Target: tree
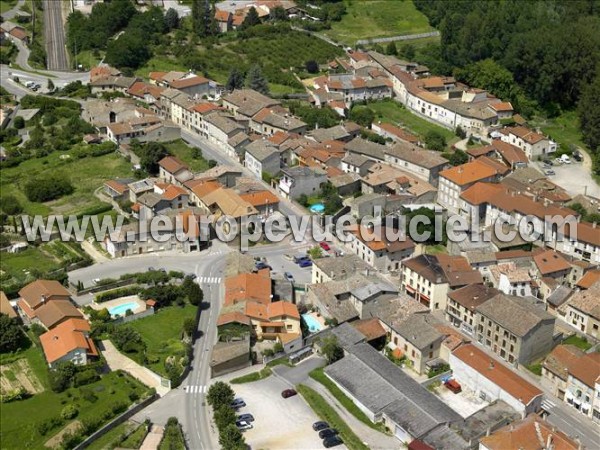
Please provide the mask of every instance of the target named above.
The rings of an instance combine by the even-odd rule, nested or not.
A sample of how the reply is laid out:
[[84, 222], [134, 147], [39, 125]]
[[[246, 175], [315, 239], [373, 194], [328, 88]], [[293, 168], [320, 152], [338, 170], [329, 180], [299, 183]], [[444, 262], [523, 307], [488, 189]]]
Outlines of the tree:
[[13, 124], [14, 128], [19, 129], [23, 129], [25, 126], [25, 121], [23, 117], [22, 116], [18, 116], [14, 118]]
[[600, 99], [600, 75], [597, 75], [593, 82], [588, 85], [583, 89], [581, 97], [578, 104], [578, 113], [580, 121], [580, 125], [584, 141], [596, 156], [597, 165], [596, 166], [596, 172], [600, 174], [600, 161], [598, 161], [598, 155], [600, 155], [600, 104], [597, 99]]
[[577, 202], [570, 205], [569, 206], [570, 210], [571, 209], [580, 215], [583, 220], [584, 220], [587, 214], [587, 210], [586, 209], [582, 204]]
[[245, 78], [243, 73], [236, 66], [230, 71], [226, 86], [227, 91], [232, 91], [236, 89], [242, 89], [244, 86]]
[[207, 399], [208, 403], [212, 406], [214, 410], [218, 409], [221, 406], [225, 406], [229, 407], [234, 400], [235, 396], [234, 392], [230, 385], [222, 381], [218, 381], [211, 385], [208, 391], [207, 395]]
[[323, 338], [321, 346], [321, 352], [327, 360], [328, 364], [331, 364], [339, 359], [343, 358], [344, 354], [343, 348], [339, 344], [336, 336], [332, 335], [327, 337]]
[[3, 313], [0, 313], [0, 353], [4, 353], [13, 352], [24, 347], [27, 341], [16, 320]]
[[265, 95], [269, 96], [269, 87], [268, 82], [262, 73], [260, 66], [254, 64], [249, 70], [246, 77], [246, 83], [247, 87]]
[[397, 55], [397, 49], [394, 41], [390, 41], [392, 42], [389, 42], [386, 48], [386, 53], [389, 55]]
[[152, 175], [158, 174], [159, 170], [158, 162], [163, 158], [169, 155], [167, 148], [163, 144], [156, 142], [149, 142], [142, 145], [140, 149], [140, 164], [143, 170]]
[[415, 48], [413, 44], [404, 44], [401, 48], [399, 54], [404, 58], [409, 61], [411, 61], [415, 58], [416, 54], [416, 52]]
[[194, 305], [198, 305], [202, 302], [203, 298], [203, 292], [199, 285], [190, 278], [186, 278], [181, 286], [182, 294], [186, 297], [190, 304]]
[[425, 143], [427, 148], [437, 151], [441, 152], [445, 150], [447, 144], [444, 135], [436, 131], [433, 130], [428, 132], [425, 136]]
[[282, 6], [277, 6], [275, 7], [270, 9], [270, 18], [273, 20], [282, 21], [286, 21], [288, 20], [288, 16], [285, 10]]
[[50, 92], [54, 91], [55, 87], [54, 83], [53, 82], [50, 78], [48, 78], [47, 83], [47, 88]]
[[241, 28], [243, 30], [250, 28], [256, 25], [260, 24], [260, 19], [258, 14], [255, 8], [254, 7], [250, 7], [247, 14], [242, 23]]
[[308, 60], [305, 64], [306, 71], [309, 73], [314, 74], [319, 72], [319, 67], [318, 63], [314, 60]]
[[190, 337], [191, 337], [195, 334], [197, 327], [196, 328], [196, 323], [194, 318], [186, 318], [184, 321], [183, 326], [183, 330], [186, 335]]
[[69, 361], [64, 362], [59, 362], [53, 370], [49, 374], [49, 378], [51, 389], [55, 392], [62, 392], [66, 389], [71, 385], [76, 372], [76, 368], [74, 364]]
[[228, 405], [222, 405], [214, 410], [214, 420], [217, 427], [222, 433], [228, 425], [235, 425], [236, 419], [236, 414], [233, 408]]
[[372, 123], [375, 118], [374, 112], [369, 108], [365, 106], [354, 106], [350, 112], [349, 119], [366, 128], [370, 128]]
[[170, 31], [179, 27], [179, 18], [178, 14], [176, 10], [172, 8], [169, 8], [165, 14], [165, 19], [164, 17], [166, 27], [168, 31]]
[[15, 215], [20, 214], [23, 210], [22, 206], [14, 195], [8, 194], [0, 197], [0, 210], [9, 215]]
[[322, 249], [318, 244], [310, 249], [307, 252], [311, 259], [313, 260], [321, 258], [323, 253]]
[[245, 440], [241, 432], [235, 424], [231, 424], [221, 430], [219, 438], [219, 443], [223, 449], [230, 450], [245, 450], [247, 447]]
[[24, 187], [24, 192], [28, 199], [33, 202], [44, 202], [56, 199], [72, 193], [74, 189], [68, 178], [59, 174], [52, 174], [28, 181]]
[[468, 161], [468, 157], [467, 153], [459, 149], [456, 149], [452, 154], [449, 159], [450, 164], [454, 166], [458, 166], [464, 164]]
[[111, 40], [108, 45], [106, 55], [106, 62], [116, 67], [125, 68], [136, 69], [143, 65], [152, 55], [149, 47], [148, 36], [144, 35], [143, 32], [137, 29], [125, 31], [118, 39]]

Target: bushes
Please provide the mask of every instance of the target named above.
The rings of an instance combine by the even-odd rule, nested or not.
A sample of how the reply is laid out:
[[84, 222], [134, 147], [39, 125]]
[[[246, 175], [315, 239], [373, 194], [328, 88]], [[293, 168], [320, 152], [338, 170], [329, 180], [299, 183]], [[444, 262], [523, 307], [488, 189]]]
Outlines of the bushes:
[[141, 288], [137, 285], [133, 285], [135, 286], [130, 286], [112, 290], [100, 293], [96, 295], [96, 302], [100, 303], [104, 302], [118, 298], [133, 295], [139, 294]]
[[141, 336], [137, 331], [130, 327], [124, 326], [122, 327], [118, 327], [111, 333], [111, 338], [117, 348], [122, 351], [127, 353], [142, 352], [145, 350], [145, 345]]
[[61, 412], [61, 418], [64, 420], [69, 420], [74, 418], [78, 415], [78, 411], [74, 404], [69, 404], [64, 407]]
[[40, 178], [34, 179], [26, 183], [24, 187], [24, 192], [28, 199], [33, 202], [44, 202], [56, 199], [74, 192], [74, 188], [70, 181], [58, 175], [49, 175], [44, 178]]
[[92, 383], [96, 381], [100, 378], [97, 372], [93, 369], [85, 369], [75, 374], [73, 382], [75, 387], [86, 385]]
[[165, 427], [164, 433], [163, 437], [159, 446], [159, 450], [182, 450], [186, 449], [182, 429], [176, 417], [169, 418]]
[[39, 422], [35, 425], [35, 429], [38, 434], [44, 436], [50, 431], [61, 426], [63, 424], [63, 420], [59, 417], [52, 417]]

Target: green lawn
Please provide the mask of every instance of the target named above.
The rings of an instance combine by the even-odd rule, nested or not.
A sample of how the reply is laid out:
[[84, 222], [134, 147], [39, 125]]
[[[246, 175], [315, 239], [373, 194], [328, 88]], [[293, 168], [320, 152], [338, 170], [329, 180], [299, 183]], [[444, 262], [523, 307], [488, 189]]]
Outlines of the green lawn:
[[330, 426], [338, 431], [343, 440], [345, 445], [351, 450], [367, 450], [368, 448], [359, 438], [324, 398], [312, 389], [301, 384], [297, 386], [298, 392], [302, 395], [309, 405], [321, 419], [328, 422]]
[[3, 14], [8, 11], [12, 9], [16, 5], [17, 1], [18, 0], [0, 0], [0, 14]]
[[155, 362], [151, 362], [147, 365], [150, 369], [162, 375], [167, 376], [164, 363], [166, 358], [171, 355], [183, 355], [184, 349], [184, 345], [181, 339], [183, 323], [186, 318], [194, 318], [196, 313], [197, 307], [187, 304], [183, 308], [178, 306], [172, 306], [159, 309], [156, 314], [132, 322], [126, 325], [132, 327], [141, 334], [147, 348], [146, 355], [149, 361], [157, 360]]
[[579, 126], [579, 119], [576, 111], [567, 111], [556, 117], [551, 119], [536, 117], [531, 121], [531, 125], [539, 128], [547, 135], [558, 143], [562, 149], [568, 149], [569, 143], [586, 149], [586, 147], [582, 140], [581, 132]]
[[387, 100], [370, 103], [367, 106], [374, 111], [376, 116], [376, 120], [379, 120], [401, 126], [422, 137], [431, 131], [435, 131], [443, 135], [449, 145], [459, 140], [452, 131], [428, 121], [411, 112], [398, 102], [391, 100]]
[[[97, 157], [87, 157], [80, 159], [73, 157], [61, 159], [61, 155], [70, 155], [74, 150], [65, 153], [55, 152], [42, 158], [32, 158], [15, 167], [3, 168], [0, 180], [1, 195], [14, 194], [24, 208], [24, 212], [30, 215], [67, 214], [76, 214], [89, 208], [97, 207], [103, 203], [94, 196], [94, 191], [103, 185], [106, 180], [119, 177], [132, 177], [131, 166], [124, 158], [115, 153], [105, 155]], [[73, 193], [57, 200], [45, 203], [30, 202], [26, 197], [23, 191], [25, 184], [30, 180], [50, 174], [58, 174], [71, 181], [75, 189]]]
[[166, 72], [171, 71], [182, 71], [184, 72], [188, 70], [181, 64], [174, 60], [164, 56], [155, 56], [148, 61], [145, 65], [138, 69], [135, 73], [136, 75], [144, 78], [148, 78], [150, 72], [157, 71], [162, 71]]
[[192, 148], [182, 140], [180, 139], [175, 141], [165, 144], [170, 153], [178, 158], [182, 161], [187, 164], [190, 169], [195, 172], [203, 172], [209, 168], [207, 159], [202, 158], [198, 159], [193, 157], [192, 152]]
[[103, 58], [103, 52], [96, 56], [95, 57], [92, 51], [87, 50], [77, 54], [76, 57], [71, 56], [72, 64], [83, 65], [84, 69], [88, 70], [98, 65]]
[[357, 40], [420, 33], [433, 31], [425, 15], [418, 11], [411, 0], [372, 0], [368, 1], [356, 0], [345, 0], [346, 6], [346, 13], [340, 22], [332, 22], [332, 28], [323, 33], [334, 40], [353, 46]]
[[586, 351], [590, 348], [593, 346], [587, 341], [587, 340], [576, 335], [572, 335], [563, 341], [562, 344], [567, 345], [573, 345], [579, 348], [584, 351]]
[[[130, 393], [135, 392], [140, 396], [144, 396], [148, 389], [142, 385], [138, 381], [123, 373], [112, 372], [103, 376], [100, 381], [78, 388], [71, 388], [59, 394], [52, 392], [48, 387], [47, 369], [42, 350], [38, 347], [33, 347], [9, 358], [2, 357], [2, 362], [23, 358], [27, 358], [32, 369], [44, 386], [46, 390], [27, 399], [0, 405], [0, 412], [2, 417], [1, 428], [2, 449], [44, 449], [44, 443], [64, 427], [66, 423], [47, 432], [45, 436], [39, 435], [36, 425], [51, 418], [60, 417], [60, 413], [66, 404], [75, 404], [79, 412], [76, 420], [97, 419], [102, 419], [104, 413], [110, 411], [113, 405], [117, 403], [132, 403], [129, 397]], [[97, 398], [94, 402], [86, 401], [81, 394], [85, 391], [91, 391]], [[107, 418], [101, 421], [106, 422]]]
[[0, 268], [4, 274], [6, 273], [16, 280], [22, 282], [27, 280], [29, 276], [29, 271], [35, 268], [38, 271], [45, 273], [57, 269], [61, 267], [60, 261], [42, 250], [44, 246], [40, 247], [31, 247], [22, 252], [13, 254], [4, 253], [0, 261]]
[[127, 448], [136, 449], [140, 448], [140, 447], [148, 432], [148, 425], [145, 423], [143, 423], [138, 426], [138, 428], [134, 431], [122, 442], [119, 445], [120, 448]]
[[240, 384], [252, 382], [260, 380], [268, 377], [272, 374], [272, 370], [268, 367], [255, 372], [250, 373], [246, 375], [235, 378], [230, 380], [230, 384]]
[[318, 368], [310, 372], [310, 377], [325, 386], [336, 399], [353, 415], [359, 420], [368, 426], [378, 431], [384, 432], [385, 428], [382, 424], [375, 424], [357, 407], [355, 403], [340, 390], [324, 373], [323, 368]]
[[131, 422], [124, 422], [104, 435], [100, 438], [95, 441], [85, 449], [90, 450], [111, 450], [115, 448], [117, 443], [125, 433], [132, 429], [135, 425]]
[[448, 250], [445, 246], [441, 244], [436, 244], [438, 245], [430, 245], [426, 246], [425, 253], [430, 255], [447, 254], [448, 254]]

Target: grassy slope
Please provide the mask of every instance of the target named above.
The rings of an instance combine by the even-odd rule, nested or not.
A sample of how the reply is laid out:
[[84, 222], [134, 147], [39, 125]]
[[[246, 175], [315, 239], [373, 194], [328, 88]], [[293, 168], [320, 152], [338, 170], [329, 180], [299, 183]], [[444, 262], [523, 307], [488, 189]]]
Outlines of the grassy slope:
[[192, 156], [192, 148], [180, 139], [175, 141], [165, 144], [170, 153], [178, 158], [189, 166], [192, 171], [197, 172], [202, 172], [208, 169], [208, 162], [204, 159], [194, 159]]
[[376, 113], [376, 121], [379, 120], [397, 125], [398, 124], [423, 137], [430, 131], [436, 131], [444, 135], [449, 145], [458, 140], [453, 132], [443, 127], [437, 125], [419, 117], [405, 108], [400, 103], [390, 100], [370, 103], [367, 106]]
[[[300, 32], [292, 31], [286, 33], [261, 37], [255, 37], [241, 41], [231, 39], [209, 48], [199, 50], [206, 75], [220, 83], [226, 83], [231, 67], [237, 67], [244, 72], [257, 61], [262, 65], [264, 74], [270, 82], [271, 90], [278, 94], [297, 92], [304, 92], [304, 88], [294, 80], [291, 74], [282, 74], [281, 70], [288, 70], [292, 67], [302, 68], [307, 60], [313, 59], [320, 63], [324, 63], [336, 56], [343, 53], [342, 49], [331, 45], [317, 38]], [[137, 76], [147, 77], [150, 71], [163, 71], [176, 70], [185, 71], [189, 69], [172, 57], [163, 55], [157, 55], [144, 66], [135, 72]], [[288, 80], [288, 84], [282, 83], [283, 79]]]
[[[15, 195], [24, 207], [26, 213], [32, 215], [38, 214], [47, 215], [51, 213], [74, 214], [90, 207], [96, 206], [102, 203], [92, 194], [96, 189], [102, 186], [103, 182], [109, 179], [117, 177], [132, 177], [131, 167], [125, 159], [116, 154], [109, 154], [94, 158], [90, 157], [82, 159], [71, 158], [67, 159], [59, 159], [63, 153], [56, 152], [42, 158], [33, 158], [22, 163], [16, 167], [3, 169], [0, 184], [2, 195], [11, 194]], [[69, 179], [76, 189], [72, 194], [51, 202], [42, 204], [28, 201], [23, 191], [24, 185], [30, 180], [41, 176], [57, 173]]]
[[433, 30], [425, 16], [416, 9], [412, 1], [408, 0], [372, 0], [368, 1], [346, 0], [346, 8], [347, 12], [341, 21], [332, 23], [332, 29], [325, 31], [326, 35], [337, 41], [350, 45], [354, 45], [356, 40], [427, 32]]
[[[80, 388], [71, 388], [59, 395], [49, 390], [46, 365], [41, 349], [34, 346], [15, 356], [27, 358], [32, 369], [47, 390], [28, 399], [1, 405], [2, 424], [1, 428], [2, 448], [12, 449], [21, 448], [44, 448], [43, 444], [60, 429], [51, 430], [46, 436], [40, 436], [35, 429], [36, 424], [52, 417], [58, 417], [64, 405], [71, 403], [76, 404], [79, 410], [78, 420], [101, 417], [104, 412], [110, 410], [113, 405], [118, 402], [132, 403], [128, 397], [129, 392], [136, 391], [141, 395], [146, 391], [145, 387], [132, 378], [124, 374], [120, 377], [114, 372], [107, 374], [99, 381]], [[93, 391], [98, 398], [93, 404], [81, 397], [81, 388]]]
[[186, 318], [191, 318], [195, 317], [196, 311], [196, 307], [186, 304], [184, 308], [173, 306], [161, 309], [155, 314], [151, 316], [131, 322], [128, 326], [130, 326], [139, 332], [142, 336], [147, 346], [147, 356], [150, 358], [154, 356], [160, 358], [157, 363], [149, 364], [150, 368], [160, 374], [166, 375], [164, 364], [165, 359], [170, 355], [183, 351], [183, 344], [181, 340], [181, 335], [183, 323]]

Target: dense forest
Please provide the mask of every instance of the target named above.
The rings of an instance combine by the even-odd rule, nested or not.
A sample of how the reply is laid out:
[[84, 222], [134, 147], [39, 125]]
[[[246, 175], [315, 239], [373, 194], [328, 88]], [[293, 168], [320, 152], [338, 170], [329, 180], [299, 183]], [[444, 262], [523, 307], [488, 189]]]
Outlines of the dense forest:
[[[453, 2], [441, 0], [414, 0], [417, 7], [441, 33], [440, 71], [457, 76], [461, 80], [486, 88], [495, 94], [511, 100], [525, 116], [540, 112], [550, 116], [579, 106], [581, 125], [585, 141], [596, 155], [600, 152], [600, 104], [598, 100], [598, 87], [600, 83], [600, 2], [596, 0], [488, 0], [464, 0]], [[600, 173], [600, 165], [597, 160], [595, 172]]]

